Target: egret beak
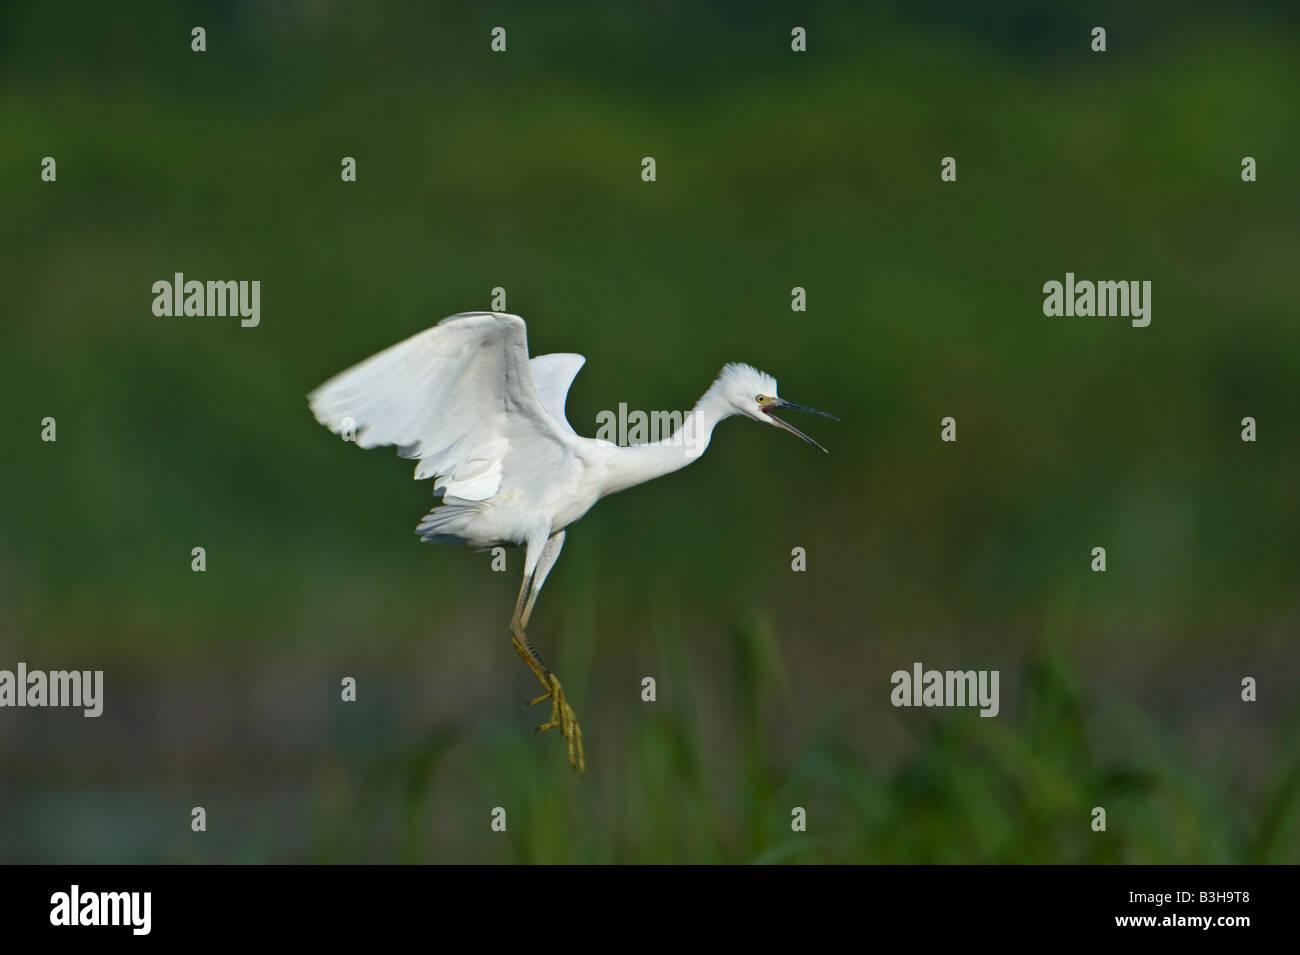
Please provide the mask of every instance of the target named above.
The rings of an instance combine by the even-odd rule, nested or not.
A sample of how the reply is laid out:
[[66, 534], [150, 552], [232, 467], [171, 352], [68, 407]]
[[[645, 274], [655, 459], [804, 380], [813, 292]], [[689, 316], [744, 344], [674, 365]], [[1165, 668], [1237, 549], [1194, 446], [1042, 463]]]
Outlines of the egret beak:
[[767, 414], [773, 423], [779, 427], [793, 434], [828, 454], [828, 450], [806, 434], [776, 416], [773, 412], [777, 409], [788, 409], [802, 411], [821, 415], [836, 420], [840, 420], [835, 416], [823, 411], [791, 402], [778, 397], [762, 407], [763, 413]]

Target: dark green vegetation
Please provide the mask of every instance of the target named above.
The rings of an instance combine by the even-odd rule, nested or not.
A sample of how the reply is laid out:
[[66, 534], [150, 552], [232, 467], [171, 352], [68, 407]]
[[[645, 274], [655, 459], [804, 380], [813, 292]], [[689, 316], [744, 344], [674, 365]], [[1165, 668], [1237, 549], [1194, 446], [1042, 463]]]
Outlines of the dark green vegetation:
[[[0, 664], [105, 669], [105, 716], [0, 710], [0, 856], [3, 860], [1300, 862], [1298, 479], [1296, 265], [1299, 249], [1296, 23], [1261, 6], [1223, 16], [1184, 5], [1084, 17], [1021, 3], [974, 17], [962, 5], [806, 15], [810, 53], [790, 54], [788, 14], [760, 4], [708, 15], [682, 3], [635, 15], [609, 5], [558, 15], [336, 4], [137, 9], [26, 4], [0, 13], [0, 170], [4, 207], [0, 392], [8, 423], [0, 492]], [[535, 687], [505, 632], [522, 562], [493, 575], [487, 555], [417, 544], [413, 529], [432, 497], [393, 454], [342, 446], [307, 414], [305, 392], [344, 367], [452, 312], [485, 307], [498, 284], [529, 322], [532, 350], [585, 352], [568, 414], [587, 435], [602, 408], [687, 408], [730, 359], [772, 371], [784, 393], [842, 417], [806, 422], [831, 455], [747, 422], [727, 422], [694, 468], [606, 501], [574, 529], [529, 630], [568, 688], [587, 735], [589, 776], [575, 779], [556, 740], [529, 733], [547, 714], [522, 708]], [[919, 660], [932, 667], [1000, 669], [1002, 714], [892, 709], [888, 675]], [[1153, 324], [1042, 317], [1042, 284], [1065, 274], [1153, 281]], [[154, 318], [150, 285], [175, 273], [262, 282], [260, 328], [225, 319]], [[1109, 28], [1109, 53], [1087, 51], [1092, 17]], [[489, 28], [507, 26], [509, 53], [489, 54]], [[341, 676], [359, 679], [359, 702], [337, 702]], [[957, 157], [959, 182], [939, 183], [939, 158]], [[1245, 675], [1260, 679], [1259, 703], [1238, 701]], [[208, 53], [189, 52], [193, 25], [208, 26]], [[942, 416], [958, 418], [957, 444], [939, 444]], [[188, 831], [193, 805], [208, 808], [209, 832]], [[339, 182], [341, 157], [357, 157], [359, 182]], [[791, 807], [808, 809], [809, 832], [790, 833]], [[58, 418], [57, 444], [37, 440], [44, 416]], [[806, 315], [788, 309], [794, 285], [809, 289]], [[58, 183], [38, 181], [44, 155], [57, 157]], [[1240, 182], [1243, 155], [1259, 160], [1259, 182]], [[808, 572], [790, 572], [791, 547], [808, 548]], [[1258, 443], [1238, 439], [1244, 415], [1259, 420]], [[489, 831], [492, 806], [508, 809], [508, 832]], [[190, 573], [193, 546], [207, 547], [208, 572]], [[658, 678], [658, 703], [639, 701], [645, 675]], [[1107, 573], [1087, 569], [1096, 545], [1108, 548]], [[1106, 834], [1088, 828], [1095, 805], [1109, 810]], [[638, 178], [645, 155], [657, 157], [658, 182]]]

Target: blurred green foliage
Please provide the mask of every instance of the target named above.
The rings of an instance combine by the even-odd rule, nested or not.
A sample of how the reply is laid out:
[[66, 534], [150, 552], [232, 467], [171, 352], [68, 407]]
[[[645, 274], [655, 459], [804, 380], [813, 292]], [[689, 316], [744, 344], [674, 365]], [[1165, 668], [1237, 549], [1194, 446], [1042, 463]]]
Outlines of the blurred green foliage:
[[[0, 393], [11, 420], [0, 489], [0, 664], [106, 669], [107, 711], [97, 722], [57, 712], [0, 715], [0, 859], [21, 861], [1070, 862], [1299, 862], [1296, 687], [1300, 331], [1293, 317], [1298, 234], [1295, 12], [1286, 6], [1116, 5], [1102, 12], [1041, 4], [827, 5], [792, 16], [782, 4], [508, 7], [503, 5], [22, 4], [0, 11], [0, 173], [4, 203]], [[485, 307], [498, 284], [529, 323], [531, 349], [588, 355], [569, 400], [569, 418], [588, 435], [601, 408], [688, 408], [726, 360], [771, 370], [788, 396], [838, 412], [842, 423], [809, 422], [830, 456], [741, 422], [723, 425], [702, 463], [607, 501], [574, 528], [530, 630], [563, 679], [588, 735], [589, 777], [573, 778], [556, 739], [531, 737], [530, 681], [505, 634], [521, 564], [492, 575], [486, 555], [418, 545], [412, 528], [432, 501], [405, 461], [340, 445], [308, 415], [303, 395], [333, 373], [453, 312]], [[1000, 668], [1002, 715], [892, 709], [889, 674], [918, 660], [936, 668]], [[1153, 324], [1043, 318], [1041, 285], [1065, 275], [1153, 281]], [[153, 317], [150, 284], [179, 270], [194, 278], [262, 281], [262, 323]], [[1109, 52], [1087, 50], [1094, 19], [1109, 28]], [[337, 703], [341, 675], [359, 678], [359, 702]], [[188, 832], [192, 805], [209, 808], [210, 832]], [[794, 22], [809, 28], [809, 53], [788, 51]], [[941, 416], [959, 419], [956, 445], [937, 441]], [[490, 27], [508, 27], [508, 53], [489, 53]], [[1244, 675], [1260, 678], [1259, 703], [1238, 701]], [[959, 182], [939, 183], [939, 158], [957, 157]], [[208, 52], [190, 52], [189, 28], [206, 25]], [[808, 548], [808, 573], [790, 573], [791, 547]], [[1241, 156], [1259, 160], [1259, 182], [1240, 182]], [[1108, 547], [1108, 573], [1087, 570], [1095, 545]], [[1258, 418], [1259, 442], [1239, 441], [1242, 416]], [[1094, 805], [1108, 807], [1108, 833], [1087, 828]], [[507, 834], [489, 831], [491, 807], [508, 808]], [[358, 182], [339, 182], [341, 157], [357, 157]], [[659, 702], [639, 702], [644, 675], [658, 678]], [[806, 315], [788, 309], [794, 285], [809, 289]], [[37, 440], [44, 416], [58, 419], [57, 444]], [[790, 832], [791, 807], [808, 809], [808, 833]], [[190, 573], [194, 545], [208, 548], [208, 573]], [[39, 181], [45, 155], [57, 157], [57, 183]], [[658, 182], [639, 180], [645, 155], [657, 157]]]

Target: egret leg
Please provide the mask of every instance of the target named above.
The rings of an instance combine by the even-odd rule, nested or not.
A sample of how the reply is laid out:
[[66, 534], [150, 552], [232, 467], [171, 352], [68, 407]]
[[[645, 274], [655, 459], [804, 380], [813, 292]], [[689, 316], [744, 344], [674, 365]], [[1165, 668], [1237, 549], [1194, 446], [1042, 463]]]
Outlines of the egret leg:
[[[569, 762], [581, 773], [585, 773], [585, 755], [582, 740], [582, 733], [574, 712], [557, 677], [546, 665], [528, 640], [525, 629], [538, 596], [547, 576], [557, 560], [565, 538], [564, 530], [546, 539], [534, 565], [530, 569], [529, 552], [525, 561], [525, 573], [511, 623], [512, 645], [540, 682], [546, 692], [528, 702], [530, 706], [549, 699], [552, 704], [551, 718], [537, 728], [538, 732], [558, 728], [566, 742]], [[528, 550], [536, 552], [531, 541]]]
[[[532, 584], [529, 590], [527, 601], [522, 610], [521, 627], [526, 627], [530, 618], [533, 608], [547, 577], [557, 560], [564, 543], [566, 532], [562, 531], [549, 537], [538, 560], [537, 566], [532, 576]], [[521, 589], [521, 600], [524, 593]]]
[[512, 637], [512, 646], [527, 665], [544, 688], [549, 688], [549, 669], [529, 641], [524, 629], [523, 609], [525, 605], [525, 598], [529, 588], [530, 578], [525, 574], [510, 626]]

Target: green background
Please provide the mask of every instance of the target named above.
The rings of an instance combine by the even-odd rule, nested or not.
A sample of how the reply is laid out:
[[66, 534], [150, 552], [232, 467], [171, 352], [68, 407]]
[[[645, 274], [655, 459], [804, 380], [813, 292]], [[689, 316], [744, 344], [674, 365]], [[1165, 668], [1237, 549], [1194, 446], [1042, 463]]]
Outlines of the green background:
[[[0, 187], [3, 198], [0, 394], [8, 423], [0, 482], [0, 667], [104, 669], [105, 713], [0, 709], [0, 859], [5, 861], [1052, 862], [1300, 862], [1300, 598], [1296, 158], [1297, 20], [1287, 6], [963, 4], [804, 7], [652, 5], [255, 4], [9, 4], [0, 15]], [[522, 561], [493, 574], [489, 554], [419, 544], [412, 529], [433, 501], [406, 461], [342, 444], [312, 420], [303, 396], [332, 374], [454, 312], [487, 308], [494, 285], [528, 321], [531, 350], [584, 352], [568, 416], [588, 436], [602, 408], [688, 409], [725, 361], [747, 361], [776, 375], [782, 394], [841, 416], [801, 421], [832, 453], [742, 421], [724, 423], [701, 463], [603, 502], [574, 528], [529, 629], [565, 684], [586, 732], [589, 774], [579, 780], [523, 701], [536, 692], [506, 633]], [[1001, 714], [891, 708], [889, 676], [912, 666], [1001, 670]], [[153, 317], [151, 284], [178, 271], [198, 280], [260, 279], [262, 321]], [[1043, 282], [1082, 278], [1152, 281], [1152, 324], [1042, 316]], [[939, 419], [957, 418], [958, 443], [939, 442]], [[358, 702], [339, 702], [341, 677], [359, 680]], [[939, 182], [942, 156], [957, 157], [958, 182]], [[190, 832], [190, 807], [207, 808], [208, 832]], [[1108, 28], [1108, 52], [1090, 52], [1092, 26]], [[1259, 679], [1259, 702], [1240, 701], [1242, 677]], [[794, 25], [808, 28], [808, 53], [789, 50]], [[190, 52], [192, 26], [207, 27], [207, 53]], [[508, 53], [488, 50], [495, 25], [508, 29]], [[358, 182], [340, 182], [341, 157], [357, 158]], [[1107, 547], [1107, 573], [1089, 571], [1092, 547]], [[658, 702], [640, 702], [642, 677], [658, 679]], [[57, 158], [58, 182], [40, 181], [41, 157]], [[791, 287], [808, 289], [808, 312], [791, 312]], [[658, 182], [641, 182], [641, 157], [657, 158]], [[1107, 832], [1090, 831], [1092, 806], [1108, 809]], [[1245, 155], [1259, 161], [1258, 183], [1239, 178]], [[57, 418], [57, 443], [40, 442], [43, 417]], [[1245, 415], [1258, 420], [1258, 442], [1239, 440]], [[808, 832], [790, 831], [794, 806], [808, 810]], [[507, 808], [507, 833], [488, 828], [495, 806]], [[207, 573], [189, 570], [196, 545], [207, 548]], [[794, 546], [807, 548], [807, 572], [790, 571]]]

